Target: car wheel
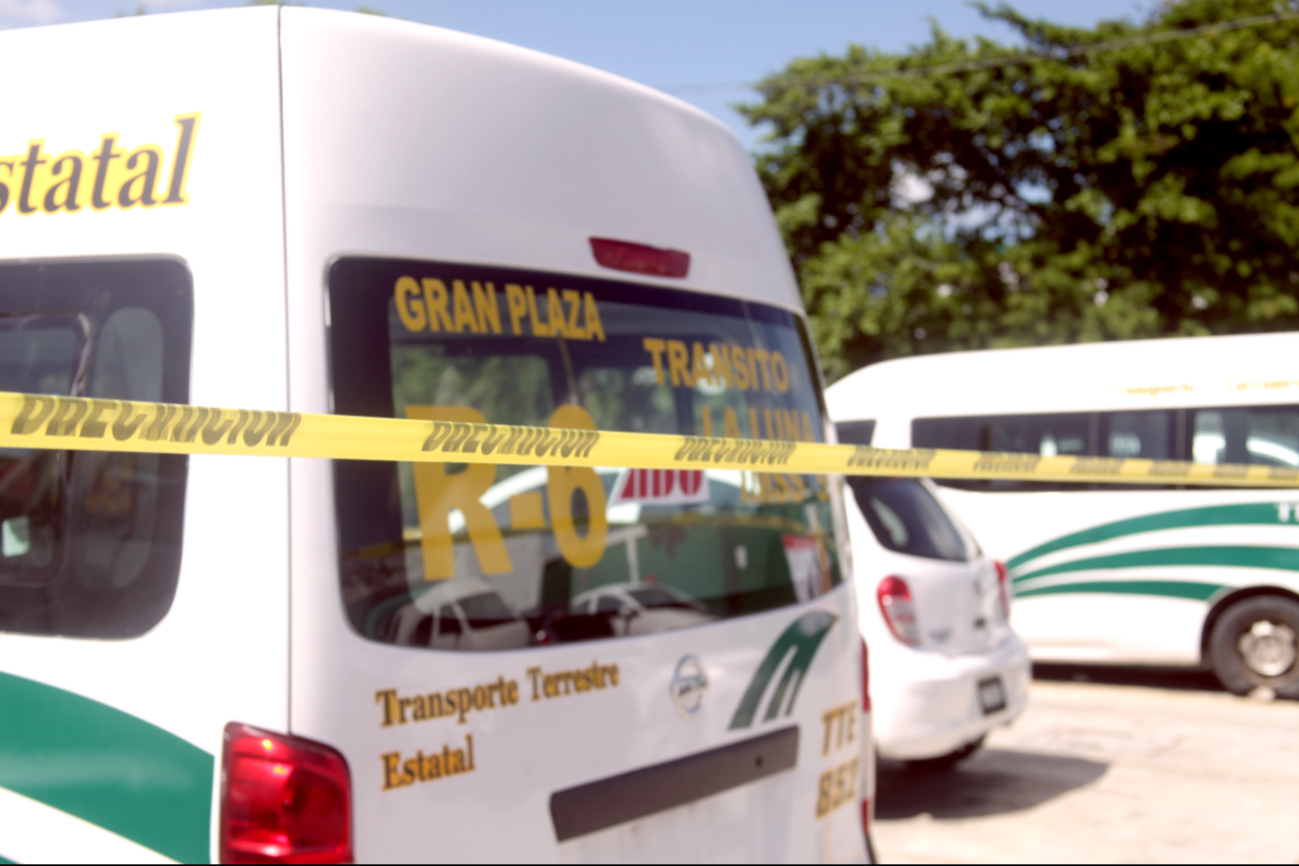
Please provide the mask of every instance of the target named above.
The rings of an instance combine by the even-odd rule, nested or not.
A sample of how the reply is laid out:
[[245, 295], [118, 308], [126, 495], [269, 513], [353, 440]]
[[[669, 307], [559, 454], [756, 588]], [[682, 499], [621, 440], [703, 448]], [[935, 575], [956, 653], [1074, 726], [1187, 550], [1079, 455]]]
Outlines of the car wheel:
[[929, 759], [913, 760], [906, 762], [909, 769], [930, 772], [941, 772], [951, 770], [960, 762], [971, 756], [983, 745], [984, 737], [980, 738], [957, 749], [945, 755]]
[[1210, 640], [1210, 659], [1214, 672], [1225, 688], [1235, 694], [1244, 695], [1259, 687], [1270, 688], [1279, 696], [1299, 699], [1299, 603], [1281, 596], [1256, 596], [1241, 601], [1228, 608], [1214, 626]]

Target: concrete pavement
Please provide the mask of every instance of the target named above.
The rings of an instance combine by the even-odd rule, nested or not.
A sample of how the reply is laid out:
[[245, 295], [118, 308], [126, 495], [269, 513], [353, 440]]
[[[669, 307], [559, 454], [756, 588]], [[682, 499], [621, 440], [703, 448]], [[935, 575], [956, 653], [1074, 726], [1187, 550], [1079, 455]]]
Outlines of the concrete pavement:
[[1217, 690], [1207, 675], [1051, 669], [1057, 680], [1035, 680], [1027, 712], [1010, 728], [993, 733], [985, 749], [949, 773], [918, 773], [893, 762], [880, 763], [874, 843], [880, 860], [888, 862], [1299, 862], [1299, 703], [1237, 698]]

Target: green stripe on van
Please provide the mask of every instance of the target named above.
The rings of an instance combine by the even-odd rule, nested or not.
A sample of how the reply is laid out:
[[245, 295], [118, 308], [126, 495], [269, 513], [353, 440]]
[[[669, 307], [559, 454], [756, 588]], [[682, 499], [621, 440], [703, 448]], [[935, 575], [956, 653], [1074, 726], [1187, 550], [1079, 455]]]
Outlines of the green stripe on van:
[[1180, 581], [1141, 580], [1137, 581], [1094, 581], [1052, 585], [1015, 592], [1016, 598], [1040, 595], [1086, 593], [1103, 593], [1128, 594], [1179, 598], [1206, 601], [1225, 587], [1215, 584]]
[[[1245, 546], [1199, 546], [1141, 550], [1079, 559], [1050, 566], [1016, 577], [1015, 584], [1051, 575], [1090, 570], [1166, 566], [1224, 566], [1299, 571], [1299, 549], [1283, 547]], [[1016, 596], [1026, 594], [1015, 588]]]
[[195, 863], [209, 861], [210, 814], [214, 766], [213, 756], [153, 724], [85, 697], [27, 679], [0, 673], [0, 786], [93, 823], [178, 861]]
[[1145, 515], [1101, 525], [1062, 536], [1037, 546], [1008, 560], [1007, 565], [1012, 571], [1027, 562], [1055, 551], [1141, 533], [1189, 527], [1221, 525], [1281, 525], [1276, 502], [1210, 506]]

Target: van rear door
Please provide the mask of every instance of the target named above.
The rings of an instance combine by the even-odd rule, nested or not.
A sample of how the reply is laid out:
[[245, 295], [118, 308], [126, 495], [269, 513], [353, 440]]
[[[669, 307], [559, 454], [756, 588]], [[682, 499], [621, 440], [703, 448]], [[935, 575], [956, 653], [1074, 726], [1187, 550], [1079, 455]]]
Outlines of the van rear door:
[[[332, 474], [338, 537], [336, 584], [318, 580], [304, 606], [319, 613], [295, 634], [294, 732], [340, 748], [352, 770], [357, 859], [778, 860], [860, 859], [864, 854], [860, 817], [860, 641], [835, 535], [837, 494], [825, 478], [779, 474], [629, 470], [447, 463], [404, 464], [337, 461]], [[566, 433], [534, 438], [525, 427], [822, 440], [823, 413], [801, 318], [772, 306], [633, 283], [494, 267], [369, 258], [342, 258], [328, 272], [333, 394], [337, 413], [429, 420], [430, 446], [442, 453], [567, 454], [582, 441]], [[517, 425], [512, 435], [479, 441], [466, 421]]]

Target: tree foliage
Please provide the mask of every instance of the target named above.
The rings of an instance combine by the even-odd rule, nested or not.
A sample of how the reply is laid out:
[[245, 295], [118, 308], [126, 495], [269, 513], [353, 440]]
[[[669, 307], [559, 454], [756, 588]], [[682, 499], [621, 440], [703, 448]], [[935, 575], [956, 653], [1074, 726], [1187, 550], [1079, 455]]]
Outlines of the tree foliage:
[[[762, 101], [741, 107], [749, 120], [770, 130], [756, 162], [799, 275], [820, 351], [831, 379], [882, 358], [952, 349], [1299, 328], [1299, 21], [1294, 0], [1179, 0], [1163, 4], [1145, 22], [1108, 21], [1088, 30], [1025, 18], [1006, 5], [980, 10], [1016, 30], [1027, 47], [953, 39], [934, 24], [930, 41], [899, 56], [852, 45], [845, 55], [798, 59], [759, 85]], [[1173, 38], [1207, 25], [1278, 13], [1278, 20]]]

